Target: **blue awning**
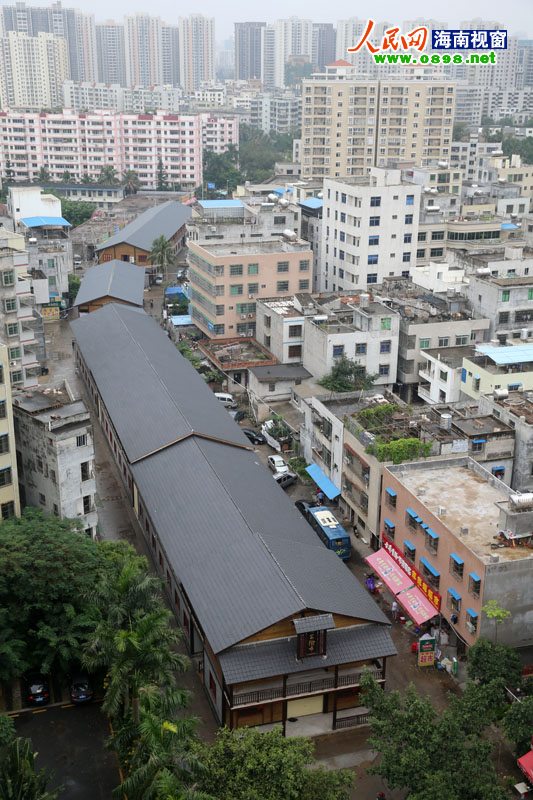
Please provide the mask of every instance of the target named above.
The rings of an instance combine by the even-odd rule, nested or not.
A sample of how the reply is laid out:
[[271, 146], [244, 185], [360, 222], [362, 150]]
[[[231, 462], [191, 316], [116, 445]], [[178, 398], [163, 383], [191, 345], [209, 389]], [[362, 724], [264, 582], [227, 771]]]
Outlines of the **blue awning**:
[[416, 549], [415, 545], [409, 540], [405, 539], [404, 542], [404, 546], [413, 551], [417, 550]]
[[477, 618], [478, 616], [477, 612], [470, 608], [467, 609], [467, 614], [472, 618]]
[[454, 553], [451, 553], [451, 557], [457, 565], [464, 565], [464, 561], [458, 555]]
[[388, 518], [384, 518], [384, 524], [389, 528], [395, 528], [395, 523], [394, 523], [390, 520]]
[[417, 518], [418, 515], [417, 514], [413, 509], [409, 508], [407, 508], [406, 511], [407, 514], [413, 518]]
[[386, 492], [392, 497], [396, 497], [397, 495], [397, 494], [394, 490], [390, 488], [386, 488]]
[[422, 518], [420, 516], [416, 515], [414, 518], [418, 523], [422, 523]]
[[475, 438], [477, 439], [473, 439], [473, 443], [477, 443], [475, 444], [482, 443], [486, 443], [487, 440], [484, 438]]
[[177, 316], [171, 316], [170, 319], [171, 323], [176, 327], [184, 326], [188, 326], [193, 324], [193, 320], [191, 315], [181, 315]]
[[48, 226], [59, 227], [71, 227], [71, 224], [67, 220], [62, 217], [44, 216], [35, 216], [31, 217], [21, 218], [20, 222], [28, 228]]
[[472, 580], [476, 582], [480, 582], [481, 580], [479, 576], [474, 572], [470, 572], [472, 573], [469, 573], [469, 576]]
[[492, 472], [505, 471], [505, 466], [503, 465], [496, 465], [498, 466], [493, 466], [491, 469]]
[[426, 534], [430, 536], [433, 540], [437, 540], [439, 539], [439, 535], [432, 530], [431, 528], [427, 527], [427, 528], [425, 531]]
[[450, 588], [449, 587], [448, 592], [452, 598], [453, 597], [456, 601], [460, 601], [461, 600], [461, 596], [454, 588]]
[[440, 577], [440, 573], [434, 568], [426, 558], [423, 557], [419, 560], [434, 577]]
[[328, 499], [332, 500], [339, 496], [341, 492], [316, 464], [310, 464], [305, 470], [315, 483], [324, 493]]
[[426, 523], [422, 523], [421, 526], [422, 529], [425, 530], [429, 529], [429, 525]]

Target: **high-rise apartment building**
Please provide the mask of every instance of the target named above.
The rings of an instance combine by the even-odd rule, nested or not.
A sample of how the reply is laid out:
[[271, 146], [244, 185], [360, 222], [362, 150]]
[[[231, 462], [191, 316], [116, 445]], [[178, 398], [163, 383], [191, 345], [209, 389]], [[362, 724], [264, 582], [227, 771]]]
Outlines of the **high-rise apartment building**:
[[124, 18], [125, 60], [126, 86], [132, 86], [141, 85], [145, 86], [162, 84], [163, 69], [162, 56], [162, 33], [163, 23], [161, 19], [147, 14], [138, 13]]
[[274, 25], [268, 25], [261, 30], [261, 81], [264, 89], [271, 89], [275, 88], [276, 46], [276, 31]]
[[317, 282], [319, 291], [335, 291], [362, 288], [383, 282], [384, 277], [397, 276], [409, 277], [410, 270], [416, 263], [417, 240], [421, 186], [402, 181], [400, 169], [378, 169], [372, 168], [368, 177], [343, 180], [326, 179], [324, 183], [324, 198], [322, 228], [321, 262]]
[[203, 82], [213, 82], [215, 74], [215, 23], [214, 18], [206, 17], [200, 14], [194, 14], [188, 17], [180, 18], [179, 23], [180, 53], [180, 69], [181, 85], [186, 92], [193, 92], [199, 88]]
[[58, 108], [62, 103], [62, 85], [69, 75], [67, 42], [64, 38], [41, 32], [34, 36], [10, 30], [6, 35], [0, 38], [0, 95], [3, 107], [27, 109]]
[[180, 68], [179, 27], [175, 25], [163, 25], [162, 30], [162, 79], [164, 85], [178, 86], [180, 83]]
[[312, 52], [311, 59], [314, 68], [320, 71], [335, 60], [336, 44], [336, 34], [335, 29], [332, 23], [314, 23], [312, 30]]
[[9, 358], [8, 349], [5, 344], [0, 343], [0, 522], [15, 516], [20, 516], [20, 506], [18, 486], [18, 477], [16, 451], [14, 431], [12, 399], [9, 372]]
[[14, 31], [36, 37], [40, 33], [48, 33], [63, 37], [66, 41], [69, 64], [69, 77], [73, 80], [82, 80], [93, 81], [97, 79], [97, 53], [94, 15], [84, 13], [76, 9], [62, 7], [61, 2], [55, 2], [49, 7], [38, 7], [28, 6], [23, 2], [17, 2], [16, 5], [4, 6], [2, 10], [3, 31]]
[[259, 79], [261, 76], [261, 32], [266, 26], [266, 22], [239, 22], [235, 24], [235, 80], [242, 80]]
[[286, 66], [291, 57], [298, 56], [306, 57], [310, 63], [312, 58], [313, 36], [313, 24], [311, 20], [292, 17], [288, 19], [277, 20], [274, 24], [275, 36], [275, 46], [274, 85], [279, 88], [284, 88], [285, 82]]
[[98, 81], [105, 84], [117, 84], [121, 86], [126, 86], [125, 55], [124, 32], [124, 25], [113, 21], [106, 21], [105, 23], [96, 25], [97, 58], [98, 64]]
[[323, 73], [302, 82], [302, 178], [366, 176], [371, 166], [387, 166], [391, 163], [412, 162], [422, 166], [449, 156], [452, 137], [455, 92], [453, 83], [442, 80], [435, 80], [423, 73], [411, 76], [402, 74], [401, 79], [371, 80], [357, 79], [353, 68], [345, 62], [336, 62]]

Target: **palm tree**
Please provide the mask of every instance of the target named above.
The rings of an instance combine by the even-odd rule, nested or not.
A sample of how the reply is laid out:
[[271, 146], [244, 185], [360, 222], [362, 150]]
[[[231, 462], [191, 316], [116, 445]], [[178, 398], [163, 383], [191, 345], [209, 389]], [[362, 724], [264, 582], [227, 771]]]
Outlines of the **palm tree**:
[[136, 194], [141, 185], [141, 182], [136, 172], [132, 170], [127, 170], [122, 177], [122, 185], [124, 186], [125, 194], [127, 195]]
[[157, 609], [161, 606], [160, 594], [163, 584], [161, 580], [150, 575], [146, 570], [142, 559], [126, 558], [122, 563], [120, 571], [104, 575], [93, 592], [89, 595], [88, 600], [98, 608], [108, 623], [116, 630], [130, 624], [135, 615], [141, 612], [147, 613]]
[[85, 172], [82, 176], [80, 180], [80, 183], [84, 185], [90, 184], [95, 183], [89, 173]]
[[152, 242], [152, 247], [149, 258], [153, 267], [159, 267], [166, 277], [168, 267], [174, 263], [175, 254], [173, 245], [163, 234]]
[[98, 184], [111, 185], [116, 185], [118, 182], [118, 178], [116, 169], [111, 165], [105, 165], [101, 170], [97, 180]]
[[4, 800], [57, 800], [60, 790], [47, 791], [47, 786], [51, 775], [45, 770], [35, 771], [35, 754], [31, 748], [31, 743], [29, 739], [16, 738], [6, 747], [0, 755], [0, 797]]

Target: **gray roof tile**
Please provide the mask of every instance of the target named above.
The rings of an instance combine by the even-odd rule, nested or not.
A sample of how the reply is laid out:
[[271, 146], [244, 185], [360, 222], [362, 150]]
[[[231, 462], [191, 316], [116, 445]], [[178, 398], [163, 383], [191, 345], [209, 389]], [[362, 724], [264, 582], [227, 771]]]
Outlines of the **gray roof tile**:
[[143, 303], [145, 272], [144, 268], [116, 259], [95, 266], [87, 270], [81, 281], [80, 287], [74, 305], [78, 306], [108, 296], [142, 307]]
[[126, 243], [143, 250], [150, 251], [154, 240], [162, 235], [169, 239], [191, 218], [192, 212], [190, 207], [176, 201], [168, 201], [150, 208], [140, 215], [111, 237], [96, 247], [96, 252], [122, 243]]

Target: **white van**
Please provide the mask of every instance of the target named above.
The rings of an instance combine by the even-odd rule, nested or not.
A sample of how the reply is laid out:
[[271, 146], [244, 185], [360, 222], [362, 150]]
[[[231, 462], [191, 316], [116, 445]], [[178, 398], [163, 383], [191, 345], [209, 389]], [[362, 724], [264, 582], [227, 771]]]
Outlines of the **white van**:
[[215, 392], [214, 395], [224, 406], [224, 407], [233, 409], [237, 408], [237, 404], [233, 396], [229, 393], [225, 393]]

